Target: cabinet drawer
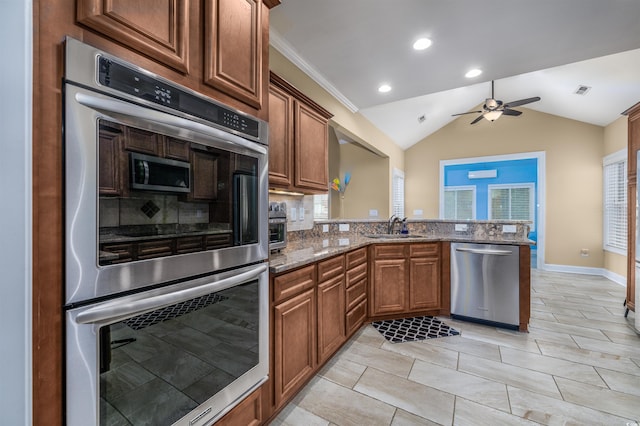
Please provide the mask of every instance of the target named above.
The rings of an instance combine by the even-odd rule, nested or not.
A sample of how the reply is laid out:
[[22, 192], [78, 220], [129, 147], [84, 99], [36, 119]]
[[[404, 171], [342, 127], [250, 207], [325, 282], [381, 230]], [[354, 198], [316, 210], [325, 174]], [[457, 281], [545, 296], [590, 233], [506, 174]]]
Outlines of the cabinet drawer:
[[350, 287], [359, 281], [366, 279], [367, 275], [367, 263], [362, 264], [357, 266], [352, 269], [348, 269], [346, 276], [346, 287], [348, 288]]
[[346, 289], [346, 309], [347, 311], [355, 307], [362, 299], [366, 297], [366, 280], [362, 280], [352, 285], [352, 287]]
[[363, 299], [357, 306], [351, 310], [346, 313], [346, 319], [347, 335], [351, 335], [355, 331], [357, 330], [364, 321], [366, 317], [366, 306], [367, 300]]
[[341, 255], [324, 261], [318, 262], [318, 282], [323, 282], [331, 278], [335, 277], [344, 273], [344, 256]]
[[148, 259], [172, 255], [173, 253], [174, 239], [165, 239], [163, 240], [158, 240], [152, 241], [142, 242], [138, 244], [138, 260]]
[[436, 242], [432, 243], [410, 244], [410, 257], [421, 257], [439, 255], [439, 243]]
[[407, 257], [405, 256], [407, 245], [403, 244], [388, 244], [386, 245], [374, 245], [372, 251], [373, 249], [373, 258], [377, 260], [378, 259], [398, 258], [402, 258]]
[[275, 303], [295, 295], [315, 286], [316, 280], [315, 265], [311, 265], [306, 267], [274, 277], [273, 283], [274, 301]]
[[349, 270], [356, 266], [367, 262], [367, 251], [365, 246], [363, 248], [352, 251], [346, 254], [346, 268]]

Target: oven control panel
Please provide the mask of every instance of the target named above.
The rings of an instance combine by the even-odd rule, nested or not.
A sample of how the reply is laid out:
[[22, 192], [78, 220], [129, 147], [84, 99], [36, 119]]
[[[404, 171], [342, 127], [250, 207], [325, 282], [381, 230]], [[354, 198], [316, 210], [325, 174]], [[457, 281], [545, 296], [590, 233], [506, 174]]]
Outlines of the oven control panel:
[[241, 134], [259, 142], [265, 137], [260, 134], [260, 126], [259, 121], [215, 102], [212, 100], [188, 91], [170, 83], [112, 59], [102, 56], [98, 56], [98, 82], [102, 85], [142, 100], [150, 102], [206, 120], [228, 131]]

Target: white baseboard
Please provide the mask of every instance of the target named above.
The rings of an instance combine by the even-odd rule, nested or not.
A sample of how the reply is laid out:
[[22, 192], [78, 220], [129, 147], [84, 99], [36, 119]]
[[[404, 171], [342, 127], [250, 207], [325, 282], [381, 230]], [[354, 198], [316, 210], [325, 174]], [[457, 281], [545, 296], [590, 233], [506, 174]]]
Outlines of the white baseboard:
[[553, 272], [557, 272], [579, 274], [589, 275], [602, 276], [622, 286], [626, 287], [626, 277], [620, 275], [603, 268], [582, 267], [567, 265], [543, 264], [542, 270]]

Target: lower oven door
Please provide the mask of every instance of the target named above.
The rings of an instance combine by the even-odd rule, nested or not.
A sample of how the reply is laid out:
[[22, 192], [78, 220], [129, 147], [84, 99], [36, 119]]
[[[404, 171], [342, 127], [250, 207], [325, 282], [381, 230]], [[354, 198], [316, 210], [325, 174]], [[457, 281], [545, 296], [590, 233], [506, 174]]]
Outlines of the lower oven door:
[[268, 269], [266, 263], [252, 266], [90, 305], [68, 309], [66, 315], [66, 418], [68, 426], [107, 425], [206, 425], [219, 418], [265, 381], [268, 375]]

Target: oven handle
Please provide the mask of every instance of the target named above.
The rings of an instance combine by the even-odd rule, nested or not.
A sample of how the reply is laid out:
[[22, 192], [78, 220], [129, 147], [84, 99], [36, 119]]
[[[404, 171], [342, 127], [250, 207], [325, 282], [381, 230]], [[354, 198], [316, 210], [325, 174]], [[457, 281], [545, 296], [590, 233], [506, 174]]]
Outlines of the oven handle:
[[129, 103], [111, 99], [105, 99], [83, 93], [76, 93], [75, 98], [77, 102], [92, 109], [106, 111], [115, 115], [123, 115], [149, 121], [153, 121], [165, 125], [172, 126], [208, 135], [214, 137], [232, 145], [237, 145], [263, 155], [267, 155], [267, 150], [257, 143], [250, 142], [236, 135], [193, 121], [167, 114], [158, 112], [152, 109], [133, 105]]
[[138, 315], [188, 300], [202, 296], [256, 279], [261, 274], [267, 270], [267, 265], [263, 264], [251, 270], [228, 278], [217, 281], [208, 283], [203, 285], [168, 293], [136, 300], [130, 302], [114, 301], [88, 309], [78, 314], [75, 321], [80, 324], [90, 324], [94, 323], [116, 321]]

